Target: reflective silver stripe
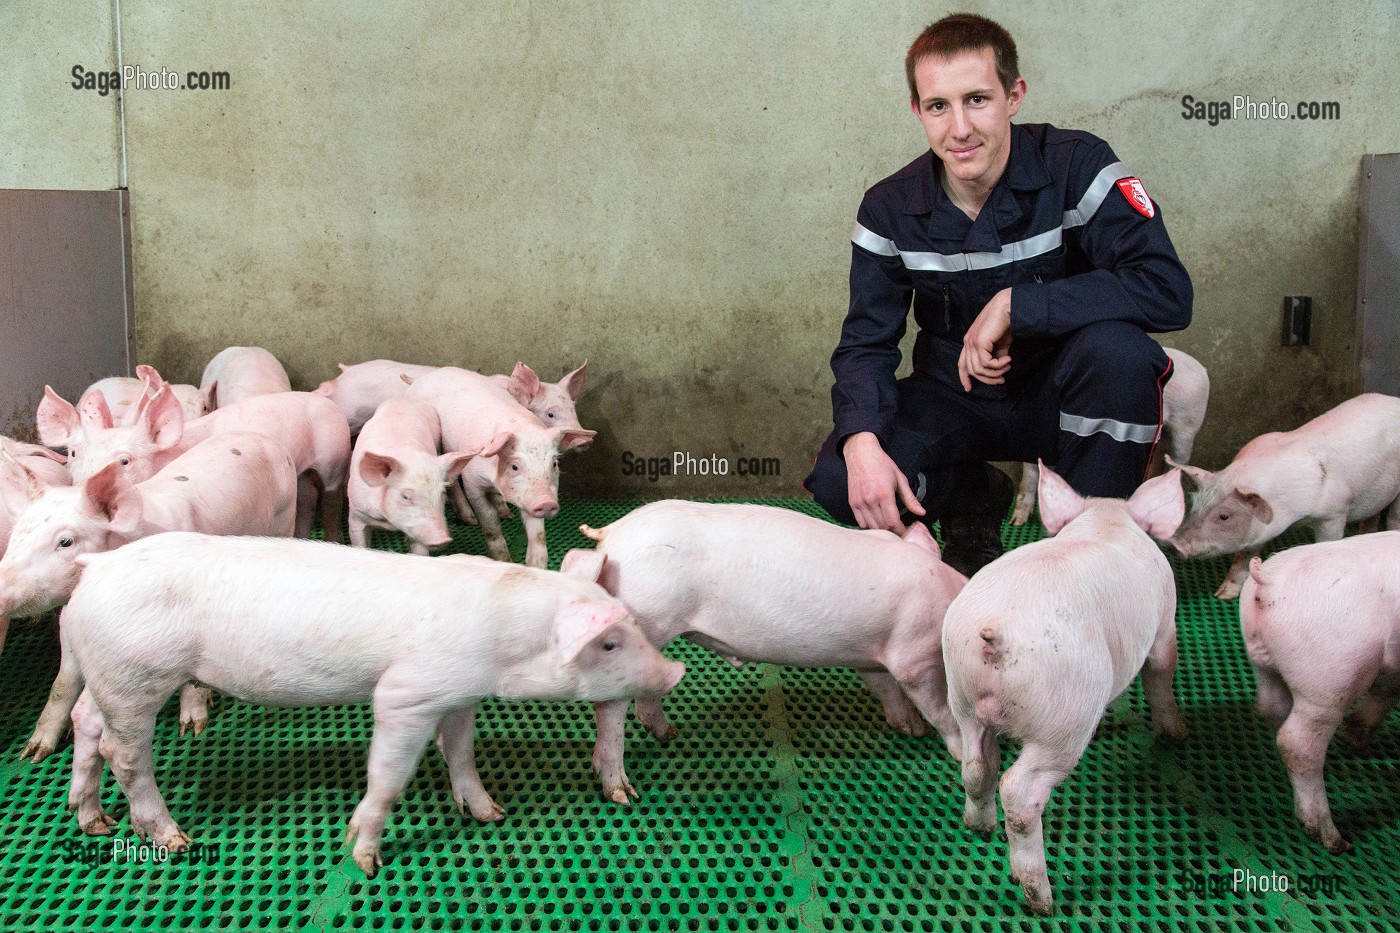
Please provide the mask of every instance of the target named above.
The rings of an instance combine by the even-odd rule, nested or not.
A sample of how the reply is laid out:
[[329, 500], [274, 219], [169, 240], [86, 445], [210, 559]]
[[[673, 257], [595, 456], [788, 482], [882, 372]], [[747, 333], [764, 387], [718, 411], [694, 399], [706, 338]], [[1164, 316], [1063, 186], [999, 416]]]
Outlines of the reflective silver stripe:
[[868, 251], [878, 255], [891, 256], [901, 255], [899, 251], [892, 240], [882, 237], [866, 228], [858, 222], [854, 226], [852, 237], [852, 242]]
[[921, 502], [927, 491], [927, 479], [925, 473], [921, 472], [917, 476], [917, 488], [914, 492], [914, 497]]
[[1120, 442], [1128, 441], [1147, 444], [1153, 443], [1157, 439], [1158, 425], [1127, 423], [1105, 418], [1091, 419], [1060, 412], [1060, 429], [1083, 437], [1088, 437], [1096, 433], [1103, 433]]
[[1076, 207], [1064, 213], [1063, 226], [1067, 228], [1083, 225], [1094, 215], [1114, 186], [1117, 180], [1132, 176], [1122, 162], [1115, 162], [1101, 170], [1090, 185]]
[[1062, 244], [1062, 229], [1058, 227], [1027, 239], [1007, 244], [997, 253], [985, 252], [960, 253], [951, 255], [931, 252], [899, 252], [900, 257], [907, 268], [917, 271], [930, 271], [953, 272], [982, 270], [1035, 257], [1052, 251]]
[[983, 270], [1020, 261], [1049, 253], [1062, 245], [1064, 229], [1084, 225], [1097, 211], [1117, 181], [1131, 175], [1122, 162], [1115, 162], [1099, 172], [1075, 208], [1063, 213], [1063, 225], [1026, 239], [1006, 244], [997, 253], [981, 252], [946, 254], [931, 252], [901, 251], [892, 240], [874, 233], [857, 222], [852, 233], [852, 242], [870, 252], [884, 256], [899, 256], [907, 269], [918, 271], [954, 272]]

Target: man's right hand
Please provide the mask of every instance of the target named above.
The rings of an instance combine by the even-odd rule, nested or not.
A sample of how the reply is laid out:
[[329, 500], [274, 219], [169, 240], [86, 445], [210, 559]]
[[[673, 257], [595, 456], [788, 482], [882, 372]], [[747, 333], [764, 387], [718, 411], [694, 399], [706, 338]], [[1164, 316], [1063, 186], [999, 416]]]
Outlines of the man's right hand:
[[882, 448], [876, 435], [870, 432], [859, 432], [845, 439], [842, 450], [848, 472], [848, 500], [860, 528], [883, 529], [902, 535], [906, 529], [899, 516], [899, 500], [913, 515], [924, 516], [925, 510], [915, 497], [905, 476]]

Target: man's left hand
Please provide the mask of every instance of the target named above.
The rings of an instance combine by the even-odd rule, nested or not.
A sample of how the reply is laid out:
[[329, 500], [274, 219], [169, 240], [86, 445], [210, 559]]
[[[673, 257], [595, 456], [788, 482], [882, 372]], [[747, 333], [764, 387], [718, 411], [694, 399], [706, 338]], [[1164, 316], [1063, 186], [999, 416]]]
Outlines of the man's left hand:
[[973, 378], [988, 385], [1003, 384], [1011, 362], [1008, 352], [1011, 341], [1011, 288], [1003, 288], [989, 301], [966, 332], [958, 364], [959, 379], [965, 391], [971, 391]]

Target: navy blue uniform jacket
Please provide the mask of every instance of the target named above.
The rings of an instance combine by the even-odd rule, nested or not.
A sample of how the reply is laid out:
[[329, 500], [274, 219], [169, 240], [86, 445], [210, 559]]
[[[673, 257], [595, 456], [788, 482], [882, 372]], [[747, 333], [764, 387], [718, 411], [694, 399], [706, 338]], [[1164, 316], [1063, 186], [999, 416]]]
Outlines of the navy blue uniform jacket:
[[897, 404], [895, 375], [911, 300], [918, 328], [913, 361], [914, 373], [957, 385], [957, 362], [964, 334], [989, 300], [1004, 287], [1012, 286], [1012, 366], [1003, 387], [973, 382], [973, 395], [1000, 398], [1035, 370], [1035, 360], [1055, 351], [1056, 339], [1097, 320], [1127, 320], [1152, 333], [1183, 329], [1191, 322], [1192, 286], [1155, 207], [1151, 219], [1132, 206], [1117, 181], [1133, 176], [1105, 142], [1090, 134], [1041, 124], [1012, 125], [1009, 165], [974, 222], [950, 201], [939, 182], [932, 150], [869, 189], [860, 207], [853, 235], [849, 310], [831, 364], [836, 379], [832, 392], [836, 438], [870, 430], [887, 446]]

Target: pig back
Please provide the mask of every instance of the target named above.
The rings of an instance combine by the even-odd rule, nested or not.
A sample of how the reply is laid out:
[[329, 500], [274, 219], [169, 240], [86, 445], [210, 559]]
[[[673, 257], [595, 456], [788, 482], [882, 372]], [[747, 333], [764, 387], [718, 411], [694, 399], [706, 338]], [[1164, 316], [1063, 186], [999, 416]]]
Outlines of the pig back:
[[604, 529], [599, 549], [608, 557], [600, 582], [627, 605], [652, 643], [659, 645], [688, 632], [698, 632], [718, 651], [742, 658], [801, 666], [841, 665], [867, 668], [895, 629], [911, 625], [937, 626], [962, 578], [927, 552], [887, 532], [853, 530], [782, 508], [744, 504], [698, 503], [670, 500], [645, 505]]

